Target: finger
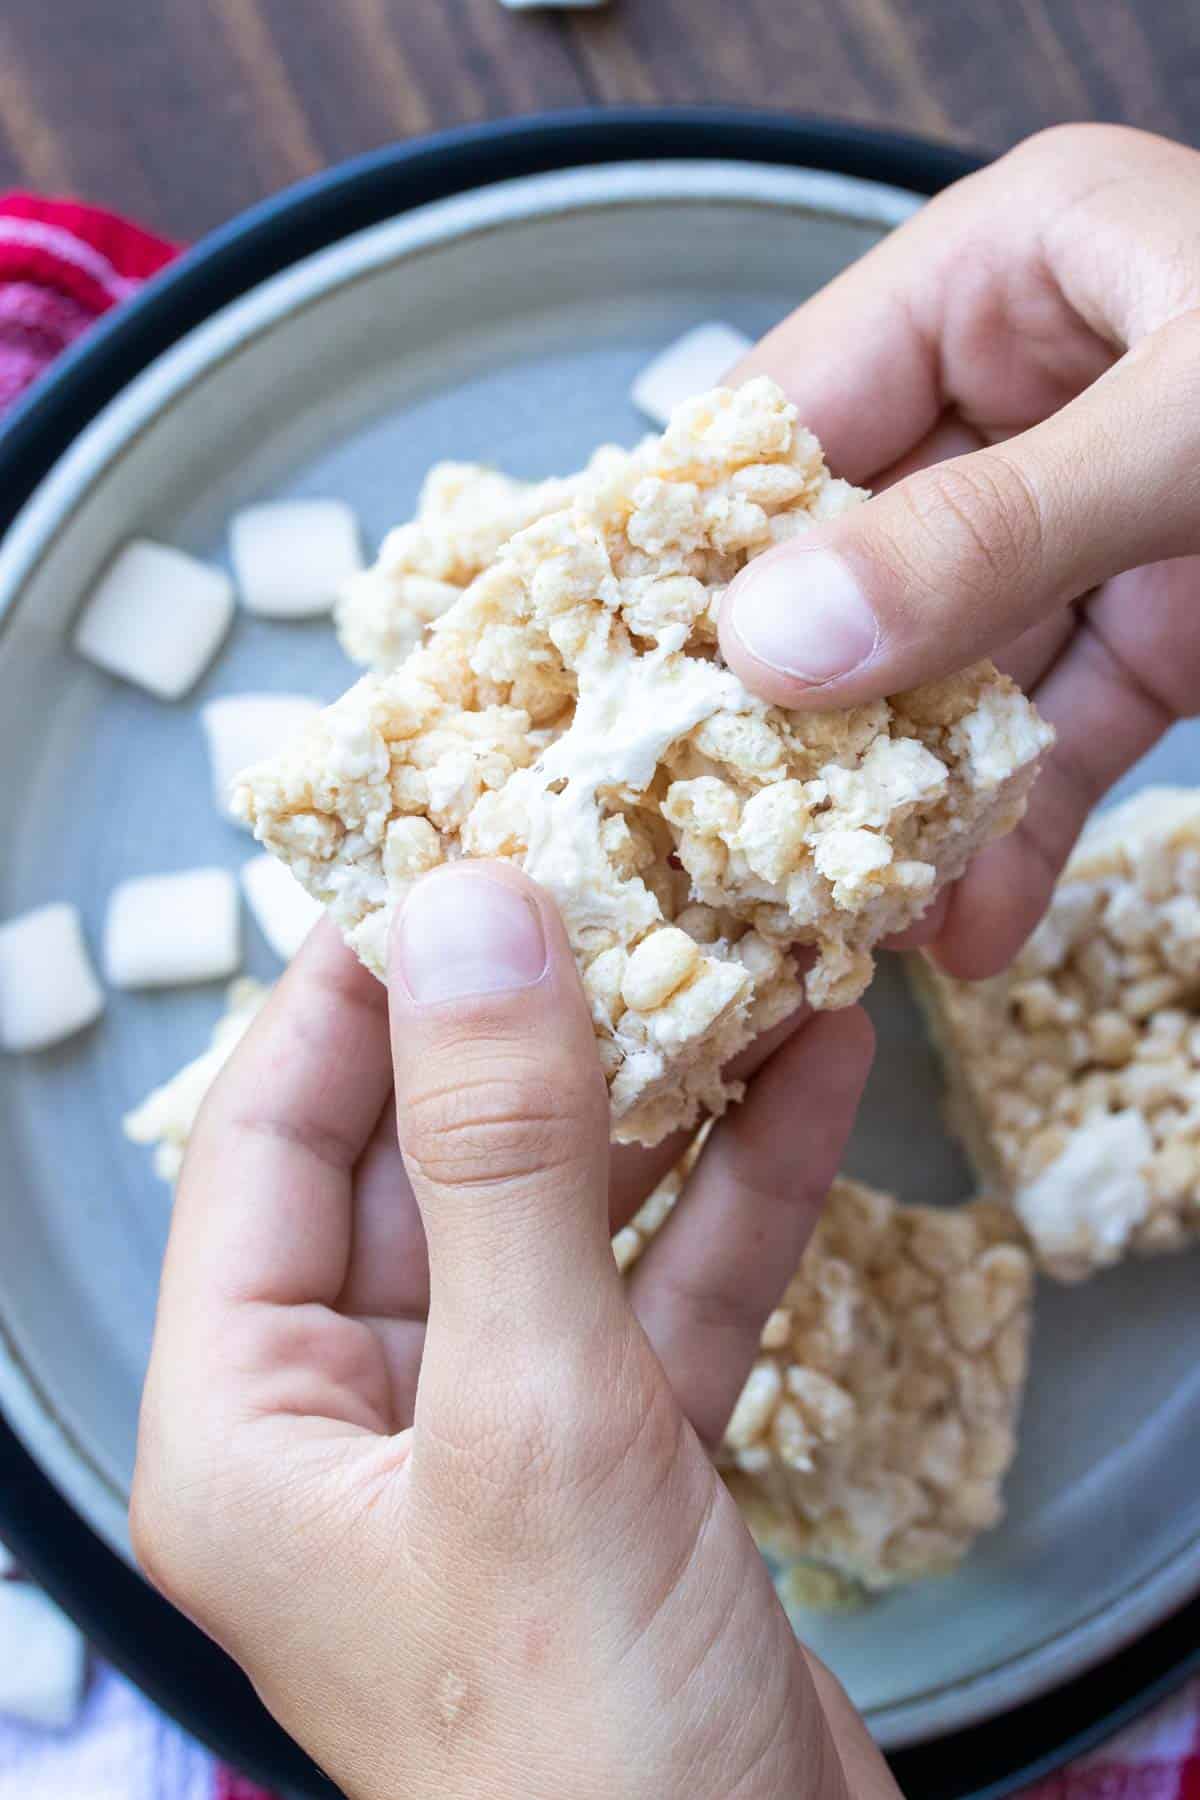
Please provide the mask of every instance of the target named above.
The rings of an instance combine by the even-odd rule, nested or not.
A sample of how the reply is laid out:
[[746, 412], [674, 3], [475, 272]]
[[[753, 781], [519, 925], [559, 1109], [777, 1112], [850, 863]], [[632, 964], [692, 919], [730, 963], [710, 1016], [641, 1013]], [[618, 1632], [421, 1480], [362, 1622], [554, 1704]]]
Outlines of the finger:
[[427, 1363], [435, 1364], [442, 1391], [474, 1377], [483, 1354], [494, 1371], [535, 1348], [543, 1357], [576, 1343], [620, 1297], [607, 1226], [608, 1103], [587, 1004], [560, 919], [549, 897], [512, 866], [477, 863], [443, 868], [418, 883], [409, 896], [393, 937], [390, 998], [399, 1140], [428, 1241], [431, 1293]]
[[359, 1315], [423, 1320], [428, 1308], [429, 1287], [427, 1250], [424, 1229], [399, 1146], [394, 1102], [390, 1091], [380, 1118], [355, 1172], [351, 1244], [345, 1281], [337, 1302], [340, 1311]]
[[978, 431], [953, 414], [943, 416], [929, 433], [897, 461], [871, 479], [875, 492], [882, 492], [919, 471], [958, 456], [969, 454], [984, 447], [985, 440]]
[[193, 1317], [211, 1317], [233, 1302], [258, 1300], [289, 1304], [334, 1300], [345, 1278], [351, 1231], [350, 1175], [379, 1115], [391, 1082], [385, 991], [360, 965], [332, 926], [323, 925], [311, 935], [215, 1084], [197, 1120], [176, 1199], [164, 1284], [165, 1306], [186, 1303]]
[[1074, 609], [1065, 608], [1038, 622], [996, 653], [994, 659], [998, 667], [1007, 674], [1028, 694], [1033, 694], [1056, 661], [1073, 634], [1076, 622]]
[[1057, 728], [1058, 740], [1031, 795], [1026, 815], [1011, 837], [987, 847], [957, 886], [935, 948], [938, 959], [952, 974], [976, 980], [1006, 967], [1043, 912], [1059, 874], [1090, 812], [1112, 784], [1156, 742], [1176, 719], [1200, 711], [1200, 558], [1189, 558], [1132, 571], [1107, 584], [1088, 604], [1066, 649], [1034, 694], [1041, 712]]
[[817, 435], [835, 472], [862, 484], [907, 453], [936, 426], [945, 402], [935, 341], [907, 299], [929, 279], [919, 260], [925, 233], [915, 221], [897, 231], [835, 279], [767, 335], [729, 374], [734, 384], [762, 374], [771, 377], [797, 405], [802, 422]]
[[[1042, 216], [1066, 212], [1097, 167], [1093, 150], [1061, 154], [1045, 135], [943, 192], [770, 332], [735, 369], [735, 380], [766, 373], [782, 386], [821, 441], [834, 470], [852, 481], [878, 483], [880, 472], [908, 457], [950, 408], [989, 436], [1004, 435], [1035, 422], [1079, 392], [1113, 360], [1109, 337], [1075, 315], [1069, 301], [1048, 282], [1038, 229]], [[1071, 163], [1087, 159], [1084, 173]]]
[[925, 912], [905, 929], [886, 938], [880, 947], [891, 952], [905, 952], [924, 947], [936, 941], [943, 929], [950, 898], [951, 888], [947, 887], [939, 891]]
[[1058, 409], [1098, 378], [1124, 348], [1196, 302], [1196, 246], [1179, 220], [1194, 215], [1200, 194], [1200, 161], [1187, 147], [1122, 127], [1075, 125], [1040, 133], [991, 165], [946, 190], [767, 335], [734, 372], [738, 379], [765, 372], [779, 382], [824, 444], [835, 471], [857, 482], [869, 481], [909, 452], [950, 407], [990, 439], [1023, 429]]
[[794, 1272], [840, 1162], [870, 1064], [874, 1036], [865, 1014], [858, 1008], [817, 1017], [780, 1049], [759, 1073], [743, 1105], [725, 1117], [706, 1145], [683, 1200], [643, 1255], [630, 1278], [630, 1298], [686, 1415], [709, 1447], [717, 1444], [757, 1351], [762, 1325]]
[[[424, 1229], [400, 1151], [394, 1106], [389, 1101], [356, 1171], [352, 1242], [346, 1281], [337, 1303], [340, 1310], [361, 1315], [385, 1316], [400, 1319], [423, 1318], [429, 1306], [428, 1260]], [[652, 1148], [635, 1145], [620, 1145], [612, 1152], [609, 1188], [610, 1229], [614, 1234], [626, 1224], [654, 1187], [682, 1156], [694, 1132], [680, 1131]], [[729, 1080], [746, 1081], [811, 1013], [803, 1003], [791, 1016], [758, 1038], [733, 1060], [725, 1072]]]
[[1135, 566], [1200, 550], [1200, 311], [1181, 315], [1151, 335], [1090, 389], [1042, 424], [1004, 443], [914, 474], [861, 507], [752, 561], [731, 584], [722, 607], [721, 640], [726, 659], [751, 688], [774, 703], [823, 707], [857, 704], [940, 677], [998, 649], [1107, 579]]

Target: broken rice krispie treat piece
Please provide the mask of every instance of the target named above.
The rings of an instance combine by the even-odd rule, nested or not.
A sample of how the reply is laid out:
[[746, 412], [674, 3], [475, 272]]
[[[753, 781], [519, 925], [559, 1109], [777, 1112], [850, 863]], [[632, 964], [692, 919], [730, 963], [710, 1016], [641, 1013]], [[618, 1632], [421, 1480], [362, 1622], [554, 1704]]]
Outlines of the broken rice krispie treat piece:
[[215, 1027], [209, 1049], [156, 1089], [123, 1120], [124, 1133], [134, 1143], [154, 1146], [154, 1171], [169, 1183], [177, 1179], [194, 1122], [207, 1093], [268, 996], [270, 987], [245, 977], [233, 983], [229, 989], [227, 1009]]
[[829, 476], [818, 445], [774, 383], [761, 379], [681, 405], [664, 435], [629, 453], [603, 453], [579, 487], [574, 504], [519, 531], [436, 622], [426, 643], [388, 675], [367, 676], [278, 756], [245, 772], [233, 807], [329, 910], [364, 963], [382, 975], [390, 920], [414, 879], [460, 855], [511, 858], [547, 888], [561, 909], [591, 1003], [618, 1139], [653, 1143], [732, 1097], [719, 1072], [735, 1051], [794, 1007], [800, 995], [790, 947], [814, 948], [806, 995], [817, 1008], [849, 1005], [870, 981], [873, 945], [912, 920], [983, 842], [1015, 824], [1051, 734], [1016, 687], [987, 664], [913, 692], [836, 714], [790, 713], [752, 697], [716, 654], [717, 614], [724, 586], [752, 555], [856, 502], [860, 493]]
[[920, 958], [910, 958], [914, 982], [927, 1008], [949, 1080], [951, 1121], [991, 1191], [1010, 1197], [1045, 1270], [1066, 1281], [1082, 1278], [1130, 1253], [1175, 1250], [1200, 1237], [1200, 790], [1149, 789], [1091, 821], [1064, 872], [1046, 917], [1008, 972], [975, 985], [952, 980]]
[[387, 534], [374, 565], [343, 582], [334, 614], [343, 648], [351, 659], [384, 672], [400, 663], [419, 642], [428, 626], [451, 607], [471, 581], [494, 561], [501, 546], [516, 533], [541, 518], [571, 506], [589, 475], [600, 470], [608, 459], [625, 459], [628, 453], [606, 448], [599, 450], [588, 469], [568, 477], [535, 483], [518, 480], [481, 465], [445, 461], [432, 467], [422, 486], [416, 517]]
[[1002, 1514], [1001, 1483], [1016, 1451], [1016, 1426], [1027, 1367], [1033, 1268], [1006, 1209], [983, 1201], [949, 1211], [907, 1205], [846, 1179], [837, 1181], [798, 1271], [762, 1333], [762, 1349], [730, 1421], [721, 1455], [727, 1481], [762, 1548], [782, 1560], [805, 1559], [875, 1590], [949, 1569]]

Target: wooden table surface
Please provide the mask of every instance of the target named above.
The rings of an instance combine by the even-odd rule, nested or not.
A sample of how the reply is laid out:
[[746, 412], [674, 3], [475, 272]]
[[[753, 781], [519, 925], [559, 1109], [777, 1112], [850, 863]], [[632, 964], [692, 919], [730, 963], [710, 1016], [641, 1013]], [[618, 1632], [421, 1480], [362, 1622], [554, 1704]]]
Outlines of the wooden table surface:
[[614, 0], [600, 11], [508, 12], [495, 0], [0, 0], [0, 187], [19, 183], [127, 210], [170, 236], [192, 238], [270, 192], [329, 163], [378, 145], [448, 125], [551, 108], [627, 102], [727, 102], [831, 114], [999, 149], [1046, 123], [1085, 117], [1122, 120], [1195, 140], [1200, 133], [1200, 4], [1195, 0]]

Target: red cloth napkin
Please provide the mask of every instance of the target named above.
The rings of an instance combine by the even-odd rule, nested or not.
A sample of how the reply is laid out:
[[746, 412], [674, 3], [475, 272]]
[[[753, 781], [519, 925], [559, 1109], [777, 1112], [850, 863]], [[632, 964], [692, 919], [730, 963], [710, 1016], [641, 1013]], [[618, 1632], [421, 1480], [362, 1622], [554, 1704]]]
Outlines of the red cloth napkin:
[[104, 313], [133, 294], [142, 283], [173, 259], [180, 248], [113, 214], [69, 201], [45, 200], [19, 193], [0, 197], [0, 412], [13, 403], [50, 363]]
[[[113, 214], [77, 203], [13, 194], [0, 199], [0, 414], [19, 397], [51, 362], [105, 312], [121, 302], [174, 258], [181, 248]], [[1194, 1683], [1118, 1739], [1030, 1790], [1024, 1800], [1200, 1800], [1200, 1682]], [[212, 1800], [272, 1800], [229, 1769], [213, 1768]], [[3, 1766], [0, 1760], [0, 1796], [3, 1800]], [[163, 1787], [163, 1800], [176, 1798]], [[71, 1800], [91, 1800], [82, 1793]]]

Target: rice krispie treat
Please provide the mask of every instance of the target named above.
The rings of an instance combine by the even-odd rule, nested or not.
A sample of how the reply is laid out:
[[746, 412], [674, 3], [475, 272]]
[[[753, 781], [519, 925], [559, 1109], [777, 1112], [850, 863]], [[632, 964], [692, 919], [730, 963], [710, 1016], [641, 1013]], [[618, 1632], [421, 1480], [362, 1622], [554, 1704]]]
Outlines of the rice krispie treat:
[[390, 674], [367, 676], [276, 758], [245, 772], [233, 808], [329, 910], [365, 964], [382, 975], [390, 920], [413, 880], [460, 855], [511, 858], [548, 889], [562, 912], [590, 999], [618, 1139], [653, 1143], [732, 1097], [719, 1071], [735, 1051], [794, 1007], [800, 991], [790, 948], [813, 948], [806, 995], [817, 1008], [849, 1005], [870, 981], [873, 945], [912, 920], [983, 842], [1015, 824], [1051, 734], [1016, 687], [987, 664], [906, 694], [835, 714], [792, 713], [752, 697], [717, 655], [717, 617], [723, 588], [749, 557], [862, 498], [828, 473], [818, 445], [774, 383], [763, 378], [683, 404], [664, 434], [629, 453], [603, 453], [582, 481], [574, 504], [518, 531], [434, 625], [425, 644]]
[[726, 1479], [762, 1548], [782, 1560], [805, 1559], [874, 1590], [950, 1569], [1002, 1515], [1001, 1484], [1016, 1451], [1016, 1426], [1026, 1374], [1033, 1271], [1007, 1209], [982, 1201], [949, 1211], [908, 1205], [848, 1180], [838, 1180], [797, 1273], [762, 1333], [762, 1349], [730, 1421], [722, 1452]]
[[1200, 1237], [1200, 790], [1151, 789], [1094, 818], [1069, 861], [1045, 919], [1009, 971], [974, 985], [952, 980], [920, 958], [909, 959], [947, 1069], [952, 1122], [991, 1191], [1010, 1197], [1045, 1270], [1064, 1281], [1078, 1280], [1128, 1254], [1178, 1249]]
[[178, 1177], [192, 1128], [208, 1091], [270, 993], [270, 987], [248, 978], [236, 980], [229, 989], [227, 1009], [214, 1029], [209, 1049], [179, 1070], [175, 1076], [151, 1092], [139, 1106], [127, 1114], [122, 1122], [125, 1135], [137, 1144], [154, 1146], [153, 1163], [157, 1175], [171, 1183]]
[[334, 613], [343, 648], [351, 659], [384, 672], [400, 663], [419, 642], [428, 626], [450, 608], [473, 579], [493, 562], [502, 544], [541, 517], [571, 507], [585, 481], [628, 457], [629, 452], [603, 447], [585, 470], [571, 476], [534, 483], [519, 480], [482, 465], [446, 461], [432, 467], [421, 489], [416, 517], [387, 534], [375, 563], [343, 584]]

